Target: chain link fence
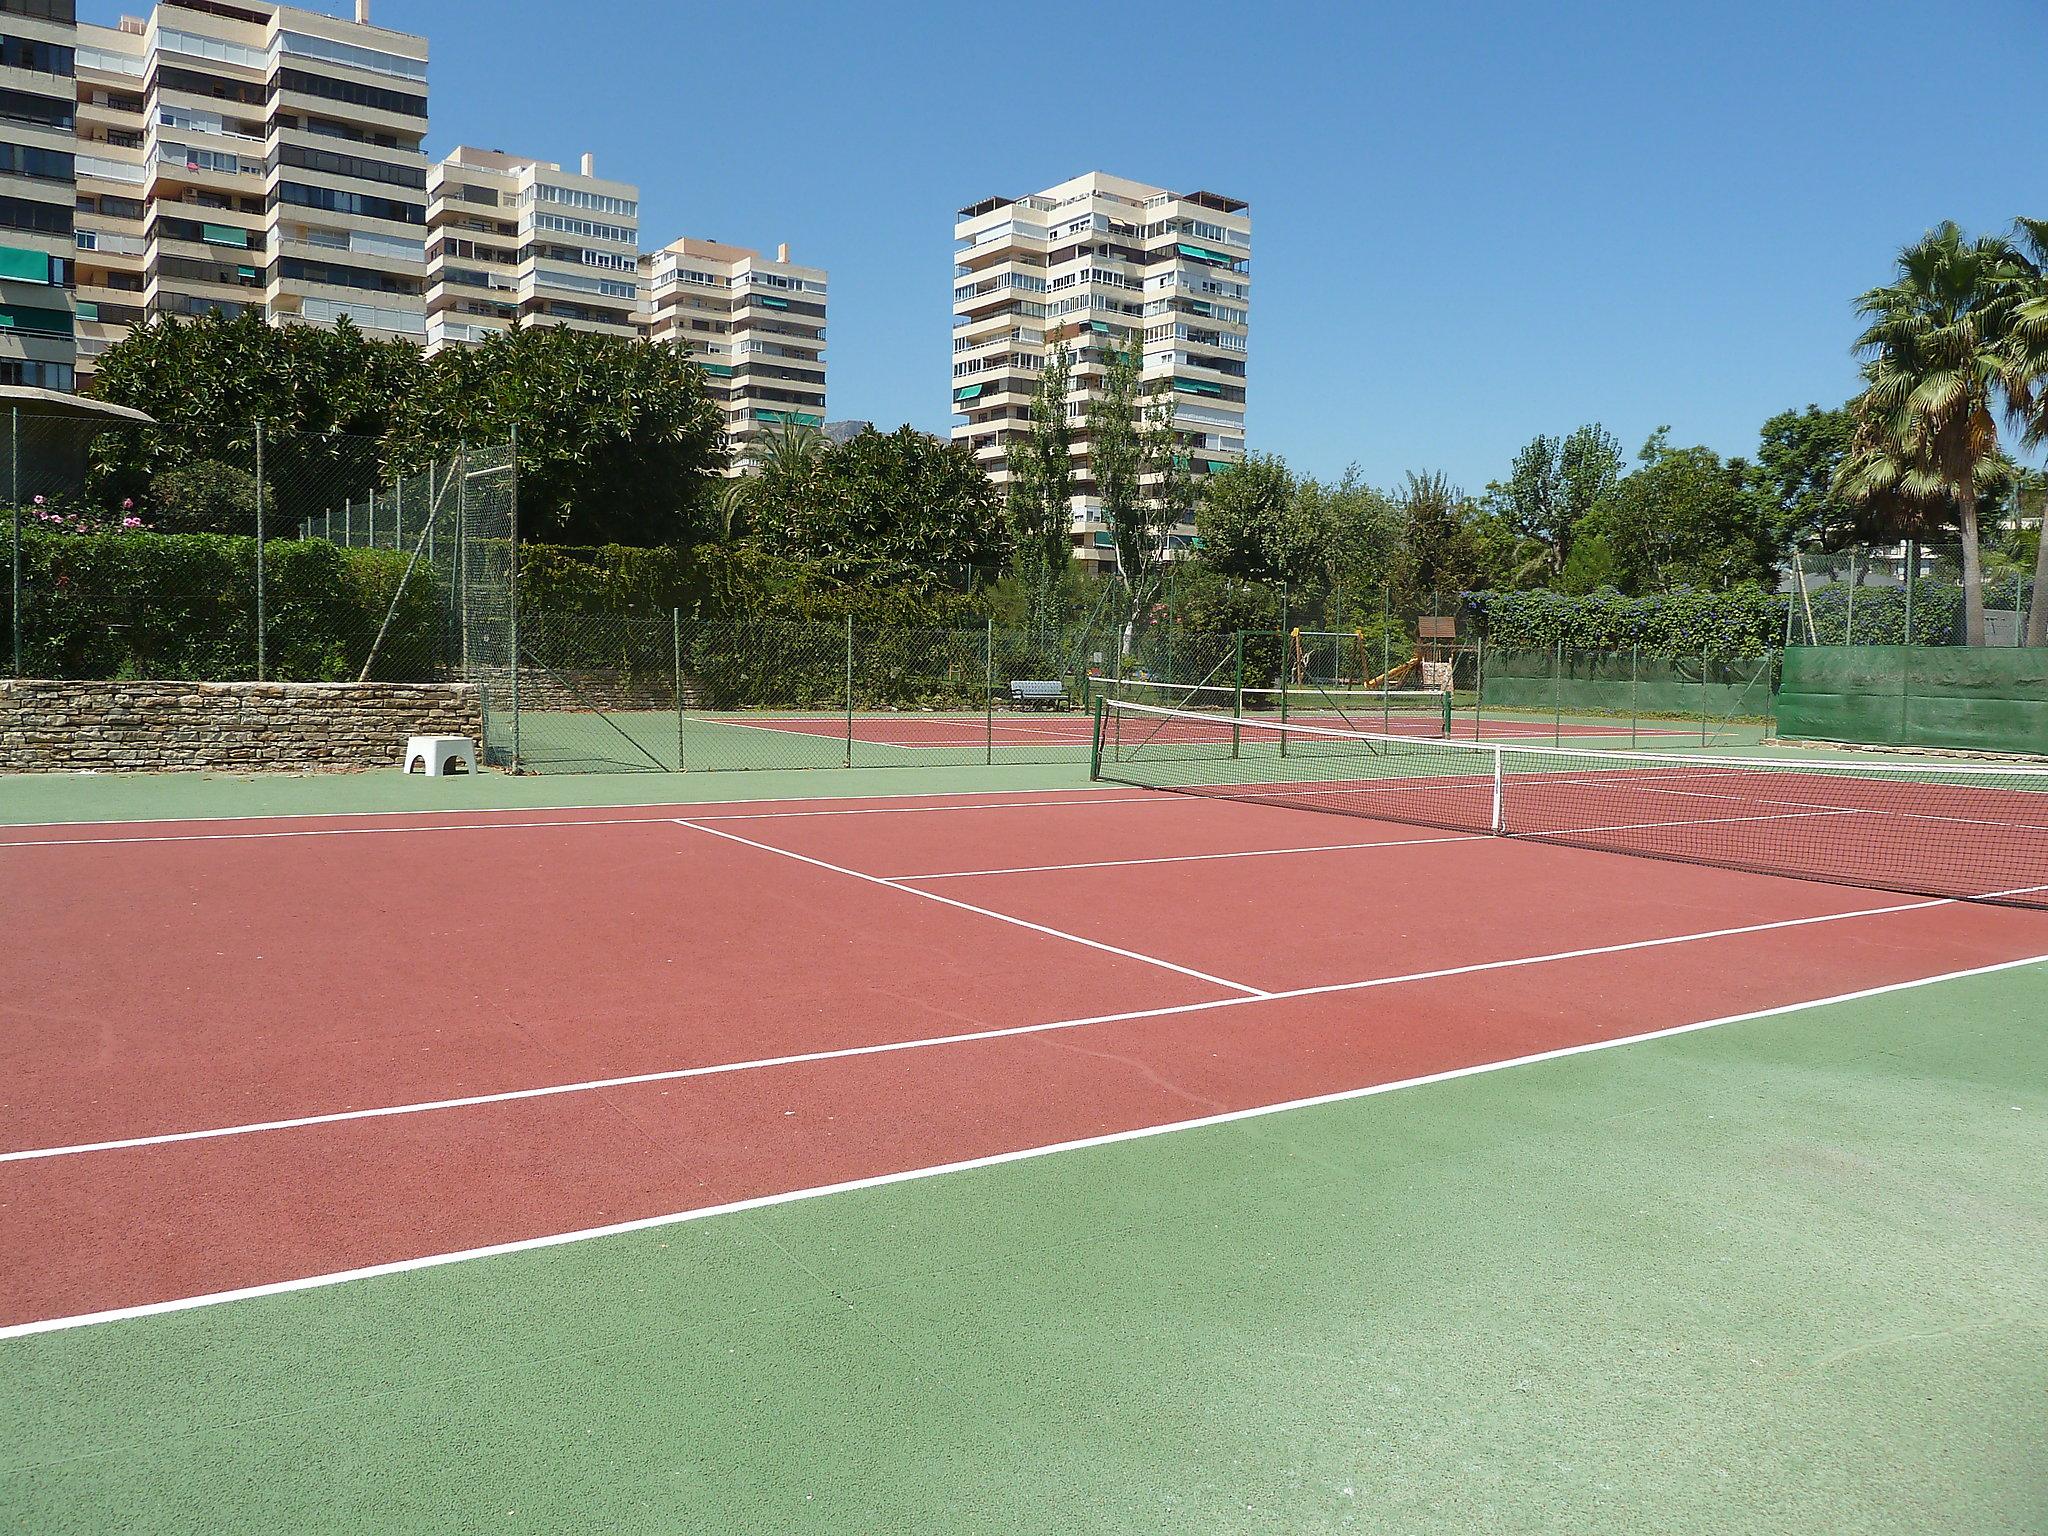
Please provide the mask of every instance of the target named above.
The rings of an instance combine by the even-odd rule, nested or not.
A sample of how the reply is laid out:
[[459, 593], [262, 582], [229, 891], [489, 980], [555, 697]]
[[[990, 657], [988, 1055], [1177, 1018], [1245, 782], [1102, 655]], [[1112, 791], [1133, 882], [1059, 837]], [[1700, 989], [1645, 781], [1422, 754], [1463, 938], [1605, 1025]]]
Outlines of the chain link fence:
[[[1961, 544], [1904, 543], [1896, 546], [1799, 553], [1792, 572], [1786, 644], [1800, 646], [1857, 645], [1961, 646], [1968, 643], [1969, 593]], [[2025, 646], [2037, 588], [2033, 534], [2009, 530], [1981, 544], [1975, 591], [1981, 609], [1985, 647]]]

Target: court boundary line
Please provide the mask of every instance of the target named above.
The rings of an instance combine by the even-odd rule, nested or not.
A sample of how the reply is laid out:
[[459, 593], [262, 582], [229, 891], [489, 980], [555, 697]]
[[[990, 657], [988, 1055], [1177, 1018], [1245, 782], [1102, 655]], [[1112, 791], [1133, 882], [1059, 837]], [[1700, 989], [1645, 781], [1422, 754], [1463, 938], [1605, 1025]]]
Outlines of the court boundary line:
[[880, 1174], [602, 1225], [191, 1296], [0, 1326], [0, 1341], [181, 1312], [437, 1268], [473, 1260], [530, 1252], [982, 1169], [1349, 1102], [1752, 1022], [2048, 963], [2048, 953], [1791, 1003], [1322, 1094]]
[[780, 848], [684, 818], [675, 818], [676, 825], [844, 876], [917, 897], [1102, 952], [1135, 961], [1259, 999], [1274, 997], [1273, 992], [1140, 952], [921, 889], [884, 876], [867, 873], [792, 850]]
[[894, 881], [915, 882], [1053, 872], [1060, 872], [1283, 856], [1392, 847], [1409, 847], [1459, 842], [1492, 842], [1486, 834], [1460, 833], [1424, 837], [1291, 847], [1090, 861], [1060, 864], [917, 874], [901, 874], [887, 877]]
[[[780, 803], [826, 803], [836, 799], [876, 801], [954, 798], [981, 795], [1100, 795], [1114, 793], [1114, 788], [1092, 783], [1080, 786], [1051, 786], [1035, 789], [904, 791], [875, 794], [772, 796], [691, 802], [656, 800], [546, 806], [462, 807], [406, 807], [378, 810], [249, 813], [216, 815], [96, 818], [17, 823], [0, 821], [0, 831], [85, 826], [171, 825], [229, 821], [331, 820], [469, 814], [531, 814], [550, 812], [661, 809], [673, 812], [698, 806], [709, 808]], [[752, 771], [813, 773], [815, 769], [765, 769]]]
[[[14, 848], [106, 846], [299, 839], [321, 837], [417, 834], [466, 831], [531, 830], [609, 826], [675, 824], [680, 818], [671, 815], [608, 817], [519, 822], [503, 820], [449, 824], [290, 829], [261, 831], [173, 833], [152, 835], [61, 838], [0, 838], [0, 852]], [[955, 805], [862, 806], [780, 811], [729, 812], [695, 816], [698, 821], [753, 820], [863, 815], [918, 814], [1023, 808], [1070, 808], [1101, 805], [1152, 803], [1162, 798], [1154, 793], [1121, 795], [1105, 792], [1101, 798], [1085, 800], [975, 802]], [[0, 826], [0, 832], [37, 829], [33, 823], [23, 828]], [[455, 811], [427, 814], [463, 814]]]
[[1598, 947], [1484, 961], [1445, 968], [1216, 999], [810, 1051], [523, 1088], [199, 1129], [0, 1152], [0, 1165], [220, 1139], [632, 1087], [1054, 1033], [1102, 1025], [1193, 1014], [1261, 1003], [1373, 990], [1491, 972], [1852, 919], [1965, 905], [1955, 898], [1925, 898], [1907, 903], [1775, 920], [1764, 923], [1622, 942]]

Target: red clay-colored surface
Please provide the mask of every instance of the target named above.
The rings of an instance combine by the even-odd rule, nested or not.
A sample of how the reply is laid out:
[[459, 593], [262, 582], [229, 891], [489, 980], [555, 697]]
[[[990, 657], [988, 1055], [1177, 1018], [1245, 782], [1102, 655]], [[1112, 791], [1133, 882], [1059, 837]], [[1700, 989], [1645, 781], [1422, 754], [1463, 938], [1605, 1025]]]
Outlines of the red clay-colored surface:
[[[1224, 989], [658, 820], [489, 831], [12, 849], [0, 869], [14, 939], [0, 967], [8, 1149], [211, 1124], [1217, 999]], [[1298, 1098], [2047, 952], [2048, 926], [2037, 913], [1936, 903], [1909, 911], [1380, 987], [575, 1095], [166, 1146], [0, 1164], [0, 1325], [330, 1272]], [[1895, 903], [1872, 893], [1492, 841], [933, 881], [931, 890], [1266, 987], [1328, 984]], [[1200, 799], [943, 813], [760, 818], [760, 808], [679, 812], [765, 843], [881, 874], [1412, 837], [1415, 829]]]
[[[1054, 745], [1087, 747], [1092, 739], [1092, 716], [1070, 712], [1039, 715], [996, 714], [991, 721], [979, 715], [918, 714], [856, 715], [850, 733], [856, 742], [885, 747], [974, 749]], [[1609, 738], [1630, 733], [1626, 719], [1611, 724], [1486, 718], [1478, 730], [1480, 740], [1550, 740], [1554, 738]], [[1369, 710], [1354, 715], [1301, 708], [1289, 713], [1290, 724], [1420, 736], [1442, 736], [1441, 722], [1398, 715], [1384, 721]], [[849, 726], [844, 715], [759, 715], [717, 717], [720, 724], [846, 741]], [[1699, 731], [1641, 725], [1635, 734], [1642, 738], [1698, 739]], [[1468, 713], [1454, 718], [1451, 735], [1473, 739], [1476, 725]], [[1207, 721], [1213, 741], [1230, 740], [1231, 721], [1219, 716]], [[1277, 715], [1247, 715], [1245, 719], [1277, 721]]]

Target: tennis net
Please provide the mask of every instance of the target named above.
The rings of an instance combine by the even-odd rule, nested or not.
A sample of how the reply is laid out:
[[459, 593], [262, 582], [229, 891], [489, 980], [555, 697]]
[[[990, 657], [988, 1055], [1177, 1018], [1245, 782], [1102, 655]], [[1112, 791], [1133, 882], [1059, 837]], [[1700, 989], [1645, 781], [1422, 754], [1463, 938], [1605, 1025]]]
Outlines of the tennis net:
[[1330, 687], [1307, 684], [1282, 688], [1197, 684], [1177, 684], [1124, 680], [1118, 685], [1117, 696], [1121, 700], [1206, 717], [1223, 729], [1235, 718], [1280, 724], [1296, 723], [1344, 730], [1423, 736], [1448, 736], [1452, 726], [1452, 695], [1443, 689], [1383, 689]]
[[1213, 715], [1106, 698], [1097, 706], [1094, 775], [1124, 784], [1359, 816], [1479, 835], [1496, 835], [1763, 873], [1957, 899], [2048, 909], [2048, 768], [1714, 757], [1460, 742], [1242, 718], [1220, 734]]

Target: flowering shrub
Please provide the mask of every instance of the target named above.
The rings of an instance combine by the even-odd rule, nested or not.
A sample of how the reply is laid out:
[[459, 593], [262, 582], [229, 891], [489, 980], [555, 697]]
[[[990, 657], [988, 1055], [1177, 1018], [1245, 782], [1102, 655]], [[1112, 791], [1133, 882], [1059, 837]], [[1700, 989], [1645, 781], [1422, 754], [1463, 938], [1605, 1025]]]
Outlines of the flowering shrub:
[[20, 511], [23, 528], [51, 534], [74, 535], [148, 532], [148, 526], [136, 513], [133, 499], [124, 499], [118, 514], [35, 495]]

